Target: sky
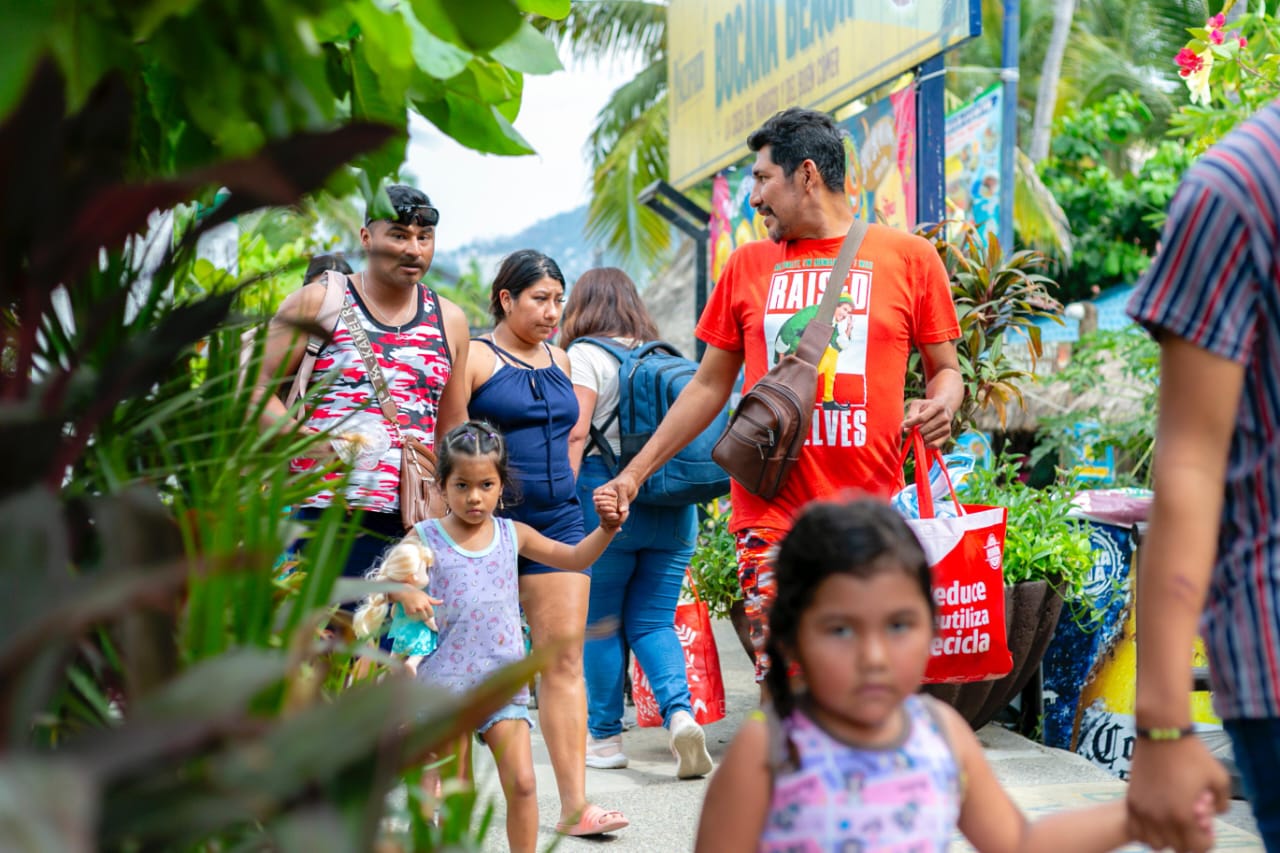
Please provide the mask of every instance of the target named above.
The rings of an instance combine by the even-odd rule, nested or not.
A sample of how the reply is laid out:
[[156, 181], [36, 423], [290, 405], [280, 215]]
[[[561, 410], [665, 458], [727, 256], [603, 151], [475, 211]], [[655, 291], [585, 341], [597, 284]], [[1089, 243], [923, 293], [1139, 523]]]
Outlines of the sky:
[[619, 85], [631, 78], [638, 66], [628, 63], [587, 63], [574, 66], [566, 62], [567, 70], [547, 75], [526, 75], [523, 103], [514, 125], [538, 153], [532, 156], [504, 157], [481, 154], [461, 146], [419, 116], [412, 115], [411, 136], [406, 167], [442, 214], [437, 233], [437, 248], [448, 252], [480, 239], [512, 235], [542, 219], [574, 208], [588, 201], [589, 169], [582, 148], [599, 109]]

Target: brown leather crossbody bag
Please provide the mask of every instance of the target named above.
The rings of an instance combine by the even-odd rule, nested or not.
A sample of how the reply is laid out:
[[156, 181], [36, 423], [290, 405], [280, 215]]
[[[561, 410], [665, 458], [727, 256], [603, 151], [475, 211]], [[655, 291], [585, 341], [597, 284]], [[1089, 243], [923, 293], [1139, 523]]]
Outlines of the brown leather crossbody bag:
[[817, 365], [830, 343], [833, 332], [832, 321], [840, 293], [844, 291], [849, 270], [867, 231], [866, 223], [855, 219], [840, 249], [817, 313], [804, 330], [797, 351], [784, 356], [742, 396], [725, 430], [712, 451], [712, 458], [747, 491], [767, 500], [772, 499], [781, 489], [798, 458], [810, 429], [818, 379]]

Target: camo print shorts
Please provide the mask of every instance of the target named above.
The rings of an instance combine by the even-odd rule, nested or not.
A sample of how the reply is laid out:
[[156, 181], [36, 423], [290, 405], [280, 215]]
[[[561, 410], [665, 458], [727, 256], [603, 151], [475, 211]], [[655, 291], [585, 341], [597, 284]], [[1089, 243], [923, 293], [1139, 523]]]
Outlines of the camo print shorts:
[[736, 548], [739, 578], [744, 597], [744, 606], [749, 634], [755, 653], [755, 681], [762, 682], [769, 668], [769, 659], [766, 649], [768, 617], [769, 609], [776, 596], [773, 562], [778, 546], [787, 531], [774, 528], [748, 528], [736, 533]]

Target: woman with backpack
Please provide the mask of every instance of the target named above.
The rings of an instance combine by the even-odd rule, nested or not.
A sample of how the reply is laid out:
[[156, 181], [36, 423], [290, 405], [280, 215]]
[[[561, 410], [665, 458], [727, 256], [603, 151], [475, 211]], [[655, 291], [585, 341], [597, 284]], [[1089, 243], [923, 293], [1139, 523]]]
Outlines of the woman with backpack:
[[[638, 502], [632, 505], [630, 518], [592, 568], [584, 659], [588, 705], [587, 767], [614, 769], [628, 765], [621, 741], [626, 652], [628, 646], [645, 671], [667, 728], [678, 779], [709, 774], [712, 766], [703, 731], [693, 718], [683, 650], [673, 624], [685, 572], [694, 550], [697, 528], [696, 506], [659, 506]], [[617, 413], [620, 397], [619, 357], [606, 344], [630, 351], [658, 338], [657, 326], [641, 300], [631, 279], [618, 268], [595, 268], [584, 273], [574, 285], [565, 309], [560, 340], [568, 352], [572, 379], [581, 412], [569, 437], [570, 459], [578, 474], [577, 487], [586, 527], [598, 523], [591, 498], [594, 489], [615, 476], [606, 459], [616, 460], [622, 449]], [[585, 338], [607, 339], [601, 345]]]

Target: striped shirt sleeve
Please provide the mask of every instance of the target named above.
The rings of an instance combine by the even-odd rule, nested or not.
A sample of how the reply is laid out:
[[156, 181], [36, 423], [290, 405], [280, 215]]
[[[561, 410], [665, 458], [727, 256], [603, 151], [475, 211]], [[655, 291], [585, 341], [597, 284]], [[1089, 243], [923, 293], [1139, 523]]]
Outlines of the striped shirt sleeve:
[[1128, 313], [1158, 336], [1167, 333], [1184, 339], [1205, 350], [1241, 364], [1250, 356], [1256, 327], [1259, 278], [1251, 255], [1249, 227], [1234, 193], [1206, 168], [1188, 175], [1171, 204], [1163, 238], [1163, 246], [1129, 302]]

